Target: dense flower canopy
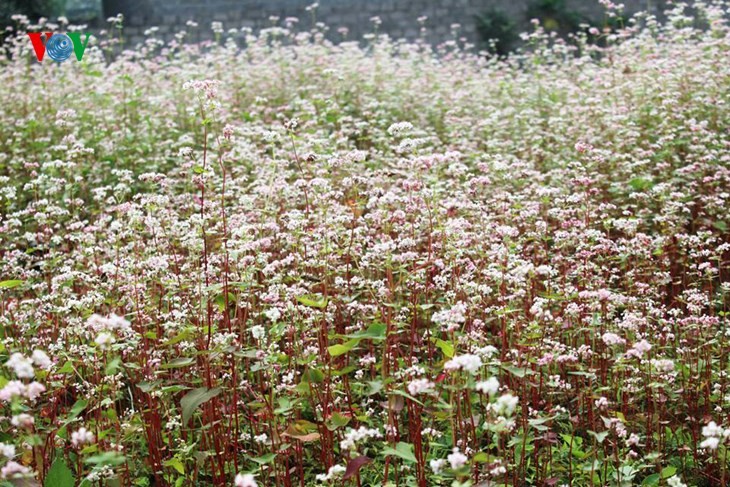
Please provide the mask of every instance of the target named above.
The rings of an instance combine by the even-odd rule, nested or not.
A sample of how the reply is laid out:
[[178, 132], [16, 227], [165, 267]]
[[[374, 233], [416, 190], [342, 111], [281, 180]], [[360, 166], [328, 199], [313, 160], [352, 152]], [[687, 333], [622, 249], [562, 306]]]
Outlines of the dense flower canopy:
[[117, 37], [92, 39], [82, 62], [38, 63], [22, 30], [40, 30], [19, 18], [20, 35], [7, 37], [0, 72], [0, 301], [1, 476], [32, 476], [53, 486], [98, 485], [101, 478], [116, 478], [119, 485], [416, 485], [728, 485], [729, 385], [728, 380], [730, 259], [730, 31], [724, 2], [697, 3], [690, 18], [681, 4], [668, 13], [665, 24], [641, 14], [619, 30], [578, 34], [567, 43], [537, 28], [525, 37], [526, 49], [506, 59], [486, 58], [455, 41], [436, 47], [373, 35], [364, 44], [328, 42], [321, 26], [219, 35], [217, 42], [187, 45], [182, 34], [169, 44], [150, 37], [143, 47], [120, 52]]

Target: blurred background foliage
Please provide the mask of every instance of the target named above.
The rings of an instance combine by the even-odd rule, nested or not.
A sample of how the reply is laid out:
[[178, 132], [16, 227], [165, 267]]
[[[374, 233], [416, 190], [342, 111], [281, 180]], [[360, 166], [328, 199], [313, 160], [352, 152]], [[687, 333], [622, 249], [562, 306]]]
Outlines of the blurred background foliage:
[[41, 17], [52, 18], [60, 16], [65, 16], [73, 22], [90, 22], [101, 18], [102, 14], [102, 0], [0, 0], [0, 25], [13, 25], [11, 17], [15, 14], [22, 14], [27, 16], [32, 20], [36, 20]]
[[500, 55], [506, 55], [514, 48], [519, 39], [517, 22], [508, 14], [504, 11], [495, 7], [491, 7], [476, 17], [477, 32], [481, 41], [481, 48], [486, 49], [493, 53]]
[[[608, 18], [594, 18], [577, 12], [568, 6], [564, 0], [531, 0], [528, 4], [523, 17], [508, 14], [505, 10], [492, 6], [476, 16], [476, 27], [480, 42], [479, 48], [501, 56], [507, 55], [521, 44], [520, 34], [533, 19], [537, 19], [548, 34], [553, 32], [562, 38], [568, 38], [570, 34], [595, 26], [601, 30], [605, 27], [613, 29], [626, 20], [620, 17]], [[589, 40], [599, 42], [601, 41], [589, 35]]]
[[[536, 18], [546, 31], [555, 33], [565, 39], [569, 34], [580, 30], [582, 24], [604, 27], [605, 19], [594, 19], [578, 13], [567, 5], [565, 0], [530, 0], [526, 9], [521, 9], [521, 13], [509, 12], [485, 0], [486, 7], [474, 20], [478, 37], [478, 48], [502, 56], [507, 55], [521, 44], [520, 33], [529, 28], [529, 21]], [[93, 26], [99, 26], [105, 17], [115, 14], [123, 0], [0, 0], [0, 26], [14, 24], [11, 18], [12, 14], [24, 14], [34, 21], [41, 17], [53, 18], [63, 15], [73, 23], [82, 23]]]

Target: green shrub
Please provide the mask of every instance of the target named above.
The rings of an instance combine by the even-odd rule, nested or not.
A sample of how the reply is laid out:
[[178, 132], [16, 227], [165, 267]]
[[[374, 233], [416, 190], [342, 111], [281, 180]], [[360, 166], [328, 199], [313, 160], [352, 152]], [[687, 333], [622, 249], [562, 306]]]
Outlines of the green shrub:
[[516, 22], [505, 12], [495, 7], [485, 11], [476, 17], [477, 31], [482, 47], [498, 55], [506, 55], [514, 48], [518, 39], [517, 28]]
[[539, 19], [546, 31], [551, 32], [557, 32], [560, 36], [565, 36], [570, 33], [578, 30], [581, 22], [586, 20], [566, 6], [565, 0], [532, 0], [528, 6], [526, 15], [528, 20], [535, 19]]

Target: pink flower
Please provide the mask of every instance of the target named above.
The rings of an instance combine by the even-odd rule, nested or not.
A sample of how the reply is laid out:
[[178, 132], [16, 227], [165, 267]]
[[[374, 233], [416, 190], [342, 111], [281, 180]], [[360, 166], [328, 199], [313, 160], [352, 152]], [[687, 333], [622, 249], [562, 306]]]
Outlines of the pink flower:
[[35, 401], [42, 393], [46, 391], [46, 387], [42, 384], [38, 382], [32, 382], [27, 386], [26, 393], [26, 397], [31, 401]]
[[26, 467], [14, 461], [9, 461], [0, 471], [0, 478], [6, 479], [16, 475], [27, 475], [31, 471]]
[[235, 487], [259, 487], [255, 480], [254, 475], [250, 474], [238, 474], [235, 478]]

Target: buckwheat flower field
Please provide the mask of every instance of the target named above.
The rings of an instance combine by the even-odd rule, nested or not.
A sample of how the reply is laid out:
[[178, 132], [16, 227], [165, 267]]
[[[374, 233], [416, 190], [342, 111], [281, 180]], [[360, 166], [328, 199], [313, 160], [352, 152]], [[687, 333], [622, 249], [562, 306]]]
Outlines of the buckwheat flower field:
[[363, 43], [327, 41], [322, 26], [274, 27], [236, 42], [223, 32], [215, 42], [191, 45], [182, 34], [167, 44], [150, 36], [139, 49], [120, 46], [117, 27], [91, 41], [82, 62], [37, 62], [25, 31], [65, 30], [65, 26], [31, 25], [21, 17], [4, 42], [0, 71], [0, 469], [3, 485], [90, 486], [696, 486], [730, 486], [730, 215], [730, 4], [698, 1], [691, 11], [675, 5], [663, 22], [642, 13], [618, 29], [581, 33], [564, 42], [537, 27], [525, 37], [525, 49], [503, 60], [481, 55], [457, 40], [435, 47], [372, 35]]

